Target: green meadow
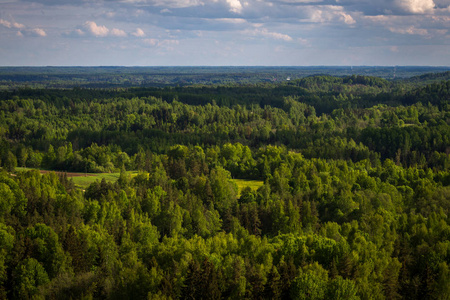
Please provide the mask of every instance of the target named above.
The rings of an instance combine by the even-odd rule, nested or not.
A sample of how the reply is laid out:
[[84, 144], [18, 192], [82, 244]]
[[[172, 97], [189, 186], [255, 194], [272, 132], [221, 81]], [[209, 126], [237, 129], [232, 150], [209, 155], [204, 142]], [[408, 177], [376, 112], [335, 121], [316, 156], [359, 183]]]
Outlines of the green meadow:
[[[112, 173], [81, 173], [67, 172], [67, 176], [72, 179], [76, 187], [84, 190], [92, 183], [96, 181], [100, 181], [104, 179], [108, 182], [115, 182], [120, 177], [120, 172]], [[238, 199], [240, 196], [242, 191], [245, 187], [249, 187], [255, 191], [265, 183], [257, 180], [235, 179], [231, 179], [236, 183], [238, 187]], [[33, 168], [16, 167], [16, 171], [20, 172], [30, 170]], [[133, 177], [137, 175], [139, 171], [127, 171], [127, 173]], [[52, 170], [39, 170], [41, 173], [52, 172]], [[58, 172], [59, 171], [53, 171]]]
[[[84, 190], [92, 183], [96, 181], [100, 181], [104, 179], [108, 182], [114, 182], [120, 177], [120, 172], [112, 173], [81, 173], [67, 172], [67, 176], [72, 179], [76, 187]], [[16, 167], [16, 171], [20, 172], [22, 171], [33, 170], [30, 168]], [[137, 175], [138, 171], [129, 171], [126, 173], [132, 176], [132, 177]], [[52, 172], [60, 173], [59, 171], [45, 170], [39, 170], [41, 173]]]
[[233, 179], [233, 181], [237, 184], [238, 188], [238, 198], [240, 198], [241, 192], [245, 187], [249, 187], [253, 190], [255, 191], [265, 183], [262, 181], [255, 180], [237, 179]]

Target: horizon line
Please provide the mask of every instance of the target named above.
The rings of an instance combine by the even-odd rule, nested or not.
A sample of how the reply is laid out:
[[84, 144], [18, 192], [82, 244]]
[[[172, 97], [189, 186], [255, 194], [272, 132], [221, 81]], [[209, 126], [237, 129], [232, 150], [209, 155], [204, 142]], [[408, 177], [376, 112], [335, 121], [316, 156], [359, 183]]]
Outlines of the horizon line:
[[121, 68], [150, 68], [165, 67], [170, 68], [174, 67], [183, 68], [200, 68], [204, 67], [211, 68], [259, 68], [263, 67], [268, 68], [311, 68], [334, 67], [347, 67], [351, 68], [368, 67], [389, 67], [391, 68], [398, 67], [437, 68], [450, 68], [450, 65], [381, 65], [35, 65], [37, 66], [29, 65], [4, 65], [0, 67], [1, 68], [114, 68], [112, 67]]

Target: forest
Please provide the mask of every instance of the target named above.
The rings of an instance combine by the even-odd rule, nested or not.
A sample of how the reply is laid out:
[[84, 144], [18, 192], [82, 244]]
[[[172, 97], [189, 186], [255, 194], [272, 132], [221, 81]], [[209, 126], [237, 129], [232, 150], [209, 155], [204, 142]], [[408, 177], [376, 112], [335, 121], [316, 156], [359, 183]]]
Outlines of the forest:
[[[10, 80], [0, 92], [0, 299], [450, 299], [450, 75], [448, 71], [394, 79], [362, 75], [315, 74], [282, 81], [230, 82], [179, 84], [120, 86], [103, 85], [102, 80], [89, 86], [60, 86], [59, 77], [43, 86], [22, 86]], [[99, 180], [82, 189], [75, 185], [68, 172], [90, 173], [121, 173], [117, 181]], [[259, 182], [258, 188], [242, 186], [242, 182]]]
[[427, 76], [432, 73], [437, 74], [448, 71], [450, 67], [402, 66], [373, 67], [369, 66], [318, 66], [304, 67], [298, 66], [284, 67], [242, 66], [216, 67], [212, 66], [180, 67], [157, 66], [149, 67], [127, 67], [115, 66], [93, 67], [0, 67], [0, 90], [14, 88], [71, 88], [75, 87], [94, 88], [141, 87], [189, 86], [196, 84], [204, 84], [208, 85], [215, 84], [251, 84], [284, 81], [288, 78], [294, 80], [313, 75], [349, 76], [353, 75], [374, 76], [389, 79], [405, 79], [424, 75]]

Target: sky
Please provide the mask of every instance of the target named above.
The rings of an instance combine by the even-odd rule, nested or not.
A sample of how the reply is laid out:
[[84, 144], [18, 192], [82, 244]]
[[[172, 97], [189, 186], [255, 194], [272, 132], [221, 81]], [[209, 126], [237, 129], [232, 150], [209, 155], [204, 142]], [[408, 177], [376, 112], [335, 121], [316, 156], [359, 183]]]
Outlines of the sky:
[[379, 65], [450, 66], [450, 0], [0, 0], [0, 66], [319, 66], [360, 65], [375, 66]]

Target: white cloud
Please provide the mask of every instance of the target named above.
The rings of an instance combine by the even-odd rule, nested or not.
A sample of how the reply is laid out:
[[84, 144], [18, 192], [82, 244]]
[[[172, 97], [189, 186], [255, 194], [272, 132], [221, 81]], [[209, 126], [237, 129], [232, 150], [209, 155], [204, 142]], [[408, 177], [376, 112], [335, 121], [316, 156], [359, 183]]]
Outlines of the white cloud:
[[265, 28], [261, 29], [259, 29], [247, 30], [243, 31], [243, 33], [248, 35], [255, 36], [261, 36], [268, 37], [273, 39], [282, 40], [289, 42], [293, 40], [289, 35], [275, 32], [271, 32], [269, 31]]
[[15, 22], [14, 23], [13, 21], [12, 26], [17, 29], [21, 29], [25, 28], [25, 25]]
[[[77, 38], [85, 36], [104, 37], [127, 37], [128, 35], [124, 30], [116, 28], [109, 29], [109, 28], [103, 25], [99, 25], [95, 22], [91, 21], [87, 21], [81, 26], [71, 31], [67, 31], [61, 35], [63, 36]], [[130, 34], [134, 35], [144, 33], [137, 30]]]
[[150, 38], [152, 39], [145, 39], [143, 40], [144, 44], [146, 44], [150, 46], [163, 47], [164, 47], [167, 49], [173, 49], [172, 46], [179, 45], [179, 41], [177, 40], [162, 40], [156, 39]]
[[174, 8], [183, 8], [201, 5], [203, 5], [203, 2], [199, 0], [126, 0], [122, 2], [133, 4], [143, 4], [153, 6], [158, 6]]
[[415, 14], [422, 14], [430, 12], [432, 12], [435, 6], [435, 4], [433, 0], [396, 0], [397, 5], [402, 9], [407, 12]]
[[242, 18], [219, 18], [214, 20], [218, 21], [223, 22], [225, 23], [236, 24], [242, 24], [247, 23], [247, 20]]
[[348, 25], [352, 25], [356, 23], [355, 19], [351, 15], [344, 11], [344, 8], [340, 6], [313, 6], [309, 7], [310, 13], [309, 11], [310, 18], [308, 19], [312, 22], [321, 23], [342, 22]]
[[297, 38], [297, 40], [300, 44], [304, 45], [308, 45], [310, 44], [308, 40], [303, 38]]
[[[201, 50], [211, 56], [207, 63], [242, 63], [246, 64], [259, 63], [256, 57], [270, 56], [276, 46], [283, 48], [286, 53], [304, 53], [292, 57], [316, 57], [321, 50], [325, 53], [323, 63], [339, 62], [339, 55], [347, 56], [347, 49], [358, 46], [380, 47], [390, 54], [389, 47], [418, 46], [440, 48], [440, 61], [448, 61], [448, 45], [450, 29], [450, 0], [70, 0], [10, 0], [18, 6], [5, 6], [0, 16], [0, 28], [5, 34], [0, 38], [3, 43], [13, 45], [14, 39], [19, 40], [16, 34], [24, 36], [31, 40], [47, 40], [45, 47], [67, 45], [76, 54], [70, 60], [91, 61], [81, 50], [88, 42], [93, 53], [105, 61], [109, 59], [108, 49], [116, 49], [121, 45], [129, 46], [122, 56], [126, 61], [148, 63], [153, 62], [140, 47], [152, 53], [162, 52], [171, 47], [195, 58], [194, 63], [201, 63], [205, 58]], [[242, 49], [244, 55], [236, 61], [225, 59], [226, 47]], [[56, 61], [54, 48], [46, 54], [48, 61]], [[215, 57], [210, 54], [217, 50], [223, 52], [220, 57]], [[361, 63], [377, 62], [373, 57]], [[179, 62], [181, 56], [173, 56], [174, 61]], [[31, 36], [43, 36], [47, 38], [38, 39]], [[68, 51], [61, 51], [59, 55], [64, 56]], [[404, 62], [416, 61], [407, 59], [405, 54]], [[26, 22], [26, 26], [13, 21]], [[91, 42], [101, 38], [101, 43]], [[23, 37], [24, 46], [28, 39]], [[8, 57], [15, 55], [12, 50]], [[37, 31], [37, 27], [42, 28], [42, 32]], [[381, 58], [380, 63], [387, 61]]]
[[179, 45], [179, 41], [177, 40], [164, 40], [160, 42], [159, 45], [165, 46], [172, 45]]
[[292, 41], [293, 39], [289, 35], [280, 33], [272, 32], [267, 31], [269, 30], [263, 29], [261, 33], [264, 36], [270, 37], [276, 39], [278, 39], [286, 41]]
[[107, 27], [103, 26], [98, 26], [95, 22], [91, 21], [87, 21], [86, 23], [85, 21], [84, 27], [92, 34], [97, 37], [104, 37], [108, 35], [109, 31], [109, 30]]
[[450, 16], [432, 16], [431, 19], [435, 22], [439, 23], [446, 24], [446, 27], [449, 27], [450, 25]]
[[356, 22], [351, 15], [344, 13], [346, 12], [341, 12], [340, 16], [340, 20], [344, 22], [345, 24], [350, 25], [355, 24]]
[[416, 28], [413, 26], [411, 26], [407, 28], [389, 28], [390, 31], [394, 33], [406, 34], [415, 35], [421, 35], [423, 36], [428, 35], [428, 31], [426, 29]]
[[448, 32], [448, 28], [450, 28], [450, 17], [437, 15], [403, 15], [365, 16], [359, 20], [366, 26], [373, 26], [377, 28], [383, 27], [393, 33], [407, 35], [414, 35], [423, 36], [429, 38], [436, 38], [443, 37]]
[[131, 34], [136, 37], [143, 37], [145, 36], [145, 32], [140, 28], [136, 28], [136, 31], [132, 33]]
[[44, 37], [48, 35], [46, 33], [43, 29], [39, 28], [35, 28], [30, 31], [35, 35], [40, 37]]
[[117, 37], [125, 37], [128, 35], [125, 32], [125, 31], [115, 28], [114, 28], [110, 31], [110, 35]]
[[25, 25], [16, 22], [12, 22], [12, 23], [6, 20], [2, 19], [0, 19], [0, 25], [2, 25], [8, 28], [24, 29], [25, 27]]
[[3, 19], [0, 19], [0, 25], [2, 25], [8, 28], [11, 28], [11, 24], [10, 22]]
[[158, 45], [159, 41], [158, 39], [144, 39], [143, 42], [148, 45], [153, 46], [154, 46]]
[[47, 34], [44, 29], [39, 28], [27, 29], [25, 25], [16, 22], [12, 22], [2, 19], [0, 19], [0, 25], [10, 29], [19, 29], [16, 34], [18, 36], [23, 38], [24, 34], [28, 36], [36, 36], [43, 37], [47, 36]]
[[376, 16], [365, 16], [364, 19], [368, 20], [375, 23], [385, 23], [389, 21], [389, 20], [393, 18], [392, 16], [382, 15], [378, 15]]
[[236, 13], [239, 14], [241, 13], [243, 8], [241, 2], [238, 0], [226, 0], [226, 1], [230, 7], [230, 12]]
[[77, 35], [82, 36], [86, 33], [80, 29], [77, 29], [73, 32]]
[[62, 36], [67, 37], [78, 38], [86, 35], [86, 34], [82, 29], [78, 28], [76, 29], [71, 31], [67, 31], [63, 33], [62, 32]]
[[[293, 4], [302, 4], [309, 3], [307, 4], [314, 3], [320, 3], [324, 1], [322, 0], [281, 0], [280, 2], [284, 3]], [[336, 2], [340, 2], [337, 0], [336, 0]]]

